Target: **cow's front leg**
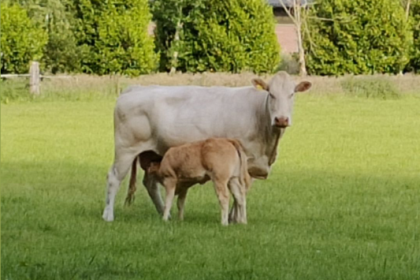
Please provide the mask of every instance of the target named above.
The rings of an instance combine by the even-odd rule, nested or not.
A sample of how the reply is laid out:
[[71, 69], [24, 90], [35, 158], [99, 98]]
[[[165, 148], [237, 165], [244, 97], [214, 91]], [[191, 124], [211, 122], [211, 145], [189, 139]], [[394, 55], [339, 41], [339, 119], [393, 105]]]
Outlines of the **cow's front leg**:
[[242, 185], [237, 178], [234, 179], [232, 179], [229, 183], [229, 188], [234, 197], [234, 202], [231, 211], [230, 216], [230, 220], [231, 222], [247, 224], [246, 205], [246, 190], [245, 186]]
[[159, 187], [158, 183], [154, 176], [149, 174], [146, 171], [143, 180], [143, 184], [148, 192], [149, 196], [154, 204], [157, 211], [160, 215], [163, 215], [164, 209], [164, 207]]

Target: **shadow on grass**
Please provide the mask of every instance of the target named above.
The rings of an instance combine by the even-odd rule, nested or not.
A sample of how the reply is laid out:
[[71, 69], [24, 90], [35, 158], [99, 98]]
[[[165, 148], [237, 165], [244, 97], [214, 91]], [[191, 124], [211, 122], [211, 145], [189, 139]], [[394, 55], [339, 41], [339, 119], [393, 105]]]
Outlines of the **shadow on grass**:
[[[48, 209], [47, 212], [52, 212], [58, 215], [71, 215], [74, 219], [103, 221], [101, 217], [104, 208], [106, 183], [106, 176], [109, 166], [99, 167], [74, 163], [57, 162], [41, 163], [2, 163], [1, 175], [3, 186], [3, 192], [1, 198], [1, 205], [2, 211], [8, 211], [12, 208], [19, 209], [25, 208], [29, 209], [38, 208]], [[142, 183], [142, 171], [137, 177], [137, 190], [134, 203], [130, 205], [123, 205], [128, 185], [128, 177], [122, 183], [118, 192], [115, 205], [115, 219], [120, 223], [147, 222], [161, 220]], [[210, 208], [217, 204], [217, 198], [212, 193], [211, 202], [204, 202], [201, 209], [193, 209], [193, 205], [189, 205], [194, 198], [194, 194], [201, 186], [190, 190], [186, 205], [186, 219], [183, 223], [197, 223], [201, 224], [218, 222], [219, 216], [201, 210]], [[177, 216], [176, 201], [174, 201], [171, 222], [181, 223]], [[212, 190], [212, 186], [209, 184], [203, 187]], [[164, 190], [160, 189], [163, 197], [164, 197]]]
[[[23, 209], [38, 206], [56, 212], [58, 216], [64, 211], [78, 219], [101, 220], [105, 197], [106, 175], [109, 166], [100, 167], [78, 163], [60, 162], [14, 163], [4, 162], [1, 169], [2, 187], [1, 207], [3, 213], [13, 208]], [[252, 216], [253, 209], [260, 213], [265, 209], [271, 214], [270, 208], [275, 208], [281, 212], [276, 215], [261, 215], [254, 222], [259, 223], [272, 222], [279, 219], [278, 214], [288, 215], [288, 207], [294, 208], [297, 202], [301, 208], [306, 203], [313, 207], [321, 203], [320, 207], [325, 209], [331, 202], [332, 209], [337, 209], [337, 203], [347, 202], [341, 205], [348, 207], [342, 211], [351, 211], [351, 197], [358, 200], [374, 201], [412, 194], [416, 192], [419, 179], [414, 177], [408, 178], [392, 176], [385, 178], [373, 175], [338, 174], [334, 173], [292, 169], [279, 172], [274, 171], [268, 180], [262, 181], [255, 181], [248, 197], [248, 213]], [[125, 223], [152, 221], [160, 219], [141, 182], [142, 174], [137, 176], [137, 188], [136, 199], [131, 207], [123, 205], [127, 187], [127, 179], [122, 183], [117, 196], [115, 208], [116, 222]], [[203, 186], [198, 186], [191, 189], [187, 198], [185, 218], [184, 224], [193, 224], [216, 223], [220, 218], [217, 199], [210, 183]], [[182, 223], [178, 220], [175, 201], [172, 210], [172, 222]], [[161, 190], [163, 197], [165, 191]]]

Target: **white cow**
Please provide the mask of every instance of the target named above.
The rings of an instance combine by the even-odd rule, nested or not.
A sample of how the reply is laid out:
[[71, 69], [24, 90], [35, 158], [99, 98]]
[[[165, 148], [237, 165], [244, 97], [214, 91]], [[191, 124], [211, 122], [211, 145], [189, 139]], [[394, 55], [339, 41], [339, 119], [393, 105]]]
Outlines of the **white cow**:
[[[287, 126], [291, 125], [291, 119], [294, 93], [308, 90], [311, 86], [310, 82], [305, 81], [296, 85], [287, 73], [279, 72], [272, 78], [268, 84], [258, 78], [251, 80], [254, 86], [237, 88], [221, 87], [175, 86], [147, 86], [131, 87], [118, 98], [114, 113], [115, 153], [114, 162], [108, 173], [107, 182], [106, 204], [103, 215], [105, 221], [114, 221], [114, 204], [116, 194], [121, 182], [125, 177], [139, 154], [141, 163], [143, 158], [163, 156], [170, 147], [192, 142], [204, 140], [213, 137], [236, 139], [240, 141], [248, 157], [248, 172], [254, 178], [266, 178], [277, 155], [277, 145]], [[156, 179], [146, 173], [143, 182], [159, 213], [163, 213], [163, 205]], [[132, 176], [135, 176], [135, 169], [133, 169]], [[134, 193], [129, 191], [129, 196]], [[256, 89], [261, 86], [262, 90]]]

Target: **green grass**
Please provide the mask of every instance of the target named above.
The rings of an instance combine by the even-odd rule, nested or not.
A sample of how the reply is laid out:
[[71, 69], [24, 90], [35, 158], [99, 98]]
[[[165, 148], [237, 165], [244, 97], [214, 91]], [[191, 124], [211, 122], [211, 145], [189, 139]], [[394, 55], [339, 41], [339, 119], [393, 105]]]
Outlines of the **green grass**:
[[19, 102], [1, 106], [1, 279], [261, 279], [420, 279], [420, 97], [407, 95], [395, 100], [383, 100], [311, 95], [300, 95], [295, 102], [294, 123], [280, 143], [280, 154], [268, 180], [255, 182], [248, 196], [248, 225], [221, 226], [218, 203], [211, 185], [192, 188], [187, 200], [185, 222], [180, 222], [175, 219], [167, 223], [161, 221], [143, 187], [139, 186], [134, 206], [127, 208], [122, 206], [127, 186], [123, 184], [117, 197], [114, 223], [106, 223], [101, 218], [105, 195], [105, 178], [113, 156], [113, 135], [112, 112], [115, 98], [110, 97], [89, 101]]

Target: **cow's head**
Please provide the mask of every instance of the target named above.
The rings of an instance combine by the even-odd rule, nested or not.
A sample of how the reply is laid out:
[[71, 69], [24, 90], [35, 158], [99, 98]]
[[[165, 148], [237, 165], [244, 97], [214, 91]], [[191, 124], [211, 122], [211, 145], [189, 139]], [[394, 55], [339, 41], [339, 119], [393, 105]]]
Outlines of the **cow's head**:
[[306, 81], [301, 82], [297, 85], [286, 72], [279, 72], [272, 78], [268, 84], [263, 81], [262, 79], [258, 78], [253, 79], [252, 82], [255, 87], [260, 87], [269, 93], [268, 101], [268, 109], [270, 116], [272, 127], [285, 128], [291, 125], [292, 121], [291, 117], [293, 106], [294, 93], [298, 92], [302, 92], [307, 90], [311, 87], [311, 83]]

